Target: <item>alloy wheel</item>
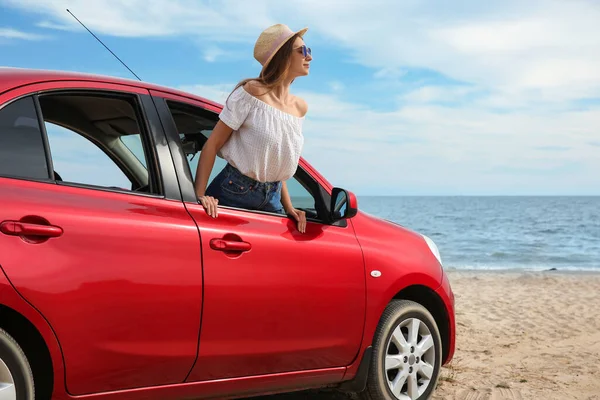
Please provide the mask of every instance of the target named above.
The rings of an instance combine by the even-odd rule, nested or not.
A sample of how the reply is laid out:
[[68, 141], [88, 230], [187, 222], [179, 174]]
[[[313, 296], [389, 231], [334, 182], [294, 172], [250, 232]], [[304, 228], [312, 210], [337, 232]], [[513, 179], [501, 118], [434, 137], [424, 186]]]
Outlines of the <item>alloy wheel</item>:
[[394, 329], [386, 345], [385, 365], [384, 370], [390, 392], [399, 400], [416, 400], [428, 389], [434, 372], [435, 356], [435, 347], [433, 337], [427, 325], [422, 321], [416, 318], [411, 318], [403, 321]]
[[0, 360], [0, 400], [16, 400], [16, 393], [14, 380], [10, 371], [8, 367], [1, 358]]

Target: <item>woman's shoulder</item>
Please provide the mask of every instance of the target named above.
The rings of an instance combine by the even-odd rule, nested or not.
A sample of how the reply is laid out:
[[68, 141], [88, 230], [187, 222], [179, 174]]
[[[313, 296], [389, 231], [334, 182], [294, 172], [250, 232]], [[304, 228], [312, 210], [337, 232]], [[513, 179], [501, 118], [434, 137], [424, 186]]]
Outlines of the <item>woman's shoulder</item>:
[[308, 105], [306, 101], [302, 98], [297, 96], [294, 96], [295, 104], [300, 116], [302, 116], [302, 117], [306, 115], [308, 111]]
[[242, 85], [242, 88], [248, 93], [255, 97], [259, 97], [263, 95], [267, 92], [267, 88], [261, 83], [258, 81], [254, 80], [250, 80], [248, 81]]
[[[241, 85], [237, 90], [243, 93], [242, 96], [246, 96], [250, 99], [254, 99], [254, 104], [265, 107], [266, 106], [276, 108], [270, 104], [268, 97], [263, 97], [269, 93], [269, 88], [260, 82], [255, 80], [249, 80]], [[303, 98], [293, 95], [292, 96], [292, 106], [297, 110], [297, 114], [302, 118], [307, 114], [308, 108], [308, 104]]]

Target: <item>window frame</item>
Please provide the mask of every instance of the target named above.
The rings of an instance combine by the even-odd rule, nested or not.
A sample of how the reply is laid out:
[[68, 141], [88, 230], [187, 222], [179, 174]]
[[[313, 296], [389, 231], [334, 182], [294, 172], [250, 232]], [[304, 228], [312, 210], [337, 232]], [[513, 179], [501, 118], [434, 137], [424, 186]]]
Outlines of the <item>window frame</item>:
[[[187, 203], [200, 204], [194, 191], [192, 172], [182, 146], [178, 130], [171, 113], [171, 109], [167, 103], [171, 102], [190, 109], [199, 109], [214, 116], [215, 126], [218, 121], [219, 111], [195, 100], [159, 91], [150, 91], [155, 103], [168, 139], [172, 146], [177, 148], [177, 154], [173, 154], [174, 160], [180, 183], [182, 187], [183, 201]], [[315, 208], [320, 218], [307, 218], [307, 222], [330, 226], [346, 227], [348, 222], [344, 219], [331, 223], [328, 219], [330, 205], [327, 201], [331, 196], [300, 162], [296, 171], [291, 179], [296, 179], [309, 193], [315, 200]], [[248, 209], [222, 205], [218, 205], [219, 208], [271, 216], [281, 218], [289, 218], [288, 215], [274, 212]]]
[[[135, 92], [123, 91], [98, 87], [57, 87], [24, 93], [13, 98], [0, 105], [0, 112], [7, 106], [21, 99], [29, 97], [33, 99], [36, 116], [41, 133], [49, 176], [45, 179], [0, 175], [0, 177], [44, 183], [49, 183], [62, 186], [102, 191], [156, 198], [166, 198], [165, 189], [163, 182], [155, 138], [156, 133], [150, 128], [147, 111], [148, 103], [143, 101], [143, 96], [150, 97]], [[136, 118], [142, 140], [142, 145], [147, 164], [149, 192], [139, 192], [131, 190], [122, 190], [117, 188], [74, 182], [57, 181], [54, 175], [54, 165], [44, 118], [40, 102], [40, 97], [60, 96], [61, 95], [69, 95], [95, 97], [103, 97], [125, 101], [131, 106]], [[129, 180], [134, 180], [131, 172], [115, 157], [111, 154], [106, 152], [92, 139], [71, 128], [62, 127], [81, 136], [92, 143], [110, 159]]]
[[[164, 190], [157, 182], [158, 171], [154, 154], [154, 150], [155, 144], [147, 125], [147, 118], [144, 112], [141, 99], [138, 94], [106, 90], [107, 89], [57, 89], [37, 94], [38, 97], [64, 96], [101, 97], [121, 100], [126, 102], [133, 108], [142, 139], [142, 144], [144, 153], [147, 158], [148, 182], [150, 193], [138, 192], [131, 190], [121, 190], [114, 188], [90, 184], [72, 182], [54, 181], [59, 185], [105, 190], [123, 193], [139, 194], [154, 197], [164, 197]], [[81, 133], [70, 128], [62, 127], [82, 136], [93, 144], [108, 157], [109, 157], [128, 179], [134, 180], [131, 171], [113, 155], [104, 151], [95, 140], [89, 138]], [[45, 127], [45, 121], [40, 107], [40, 121], [44, 126], [44, 135], [48, 136]], [[51, 156], [51, 148], [49, 152]]]
[[32, 97], [40, 131], [42, 138], [48, 171], [49, 179], [55, 181], [53, 160], [51, 156], [49, 141], [45, 127], [45, 124], [42, 115], [41, 108], [39, 100], [39, 96], [33, 94]]

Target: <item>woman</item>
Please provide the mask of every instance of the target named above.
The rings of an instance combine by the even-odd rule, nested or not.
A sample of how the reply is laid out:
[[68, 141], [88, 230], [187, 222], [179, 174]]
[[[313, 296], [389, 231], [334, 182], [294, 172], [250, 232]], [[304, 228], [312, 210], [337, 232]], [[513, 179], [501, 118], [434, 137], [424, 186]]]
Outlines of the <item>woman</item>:
[[[263, 66], [259, 78], [244, 80], [237, 85], [226, 101], [217, 123], [201, 152], [195, 180], [195, 190], [200, 201], [210, 216], [217, 217], [217, 204], [248, 209], [285, 213], [297, 220], [298, 230], [304, 234], [306, 225], [305, 213], [293, 207], [285, 181], [293, 176], [297, 168], [303, 145], [302, 125], [308, 108], [304, 100], [289, 93], [291, 84], [298, 77], [308, 75], [311, 52], [302, 39], [308, 28], [295, 32], [285, 25], [276, 24], [263, 31], [255, 44], [254, 57]], [[207, 182], [217, 154], [229, 162], [206, 189]]]

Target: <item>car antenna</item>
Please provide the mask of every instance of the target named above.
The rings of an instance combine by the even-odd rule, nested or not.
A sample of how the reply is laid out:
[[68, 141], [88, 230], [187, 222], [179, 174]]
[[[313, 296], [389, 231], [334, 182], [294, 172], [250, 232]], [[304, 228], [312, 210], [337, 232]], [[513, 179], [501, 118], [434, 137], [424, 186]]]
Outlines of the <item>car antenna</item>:
[[65, 10], [70, 14], [95, 38], [118, 60], [139, 80], [142, 81], [137, 74], [134, 73], [121, 59], [104, 44], [101, 40], [84, 25], [69, 9]]

